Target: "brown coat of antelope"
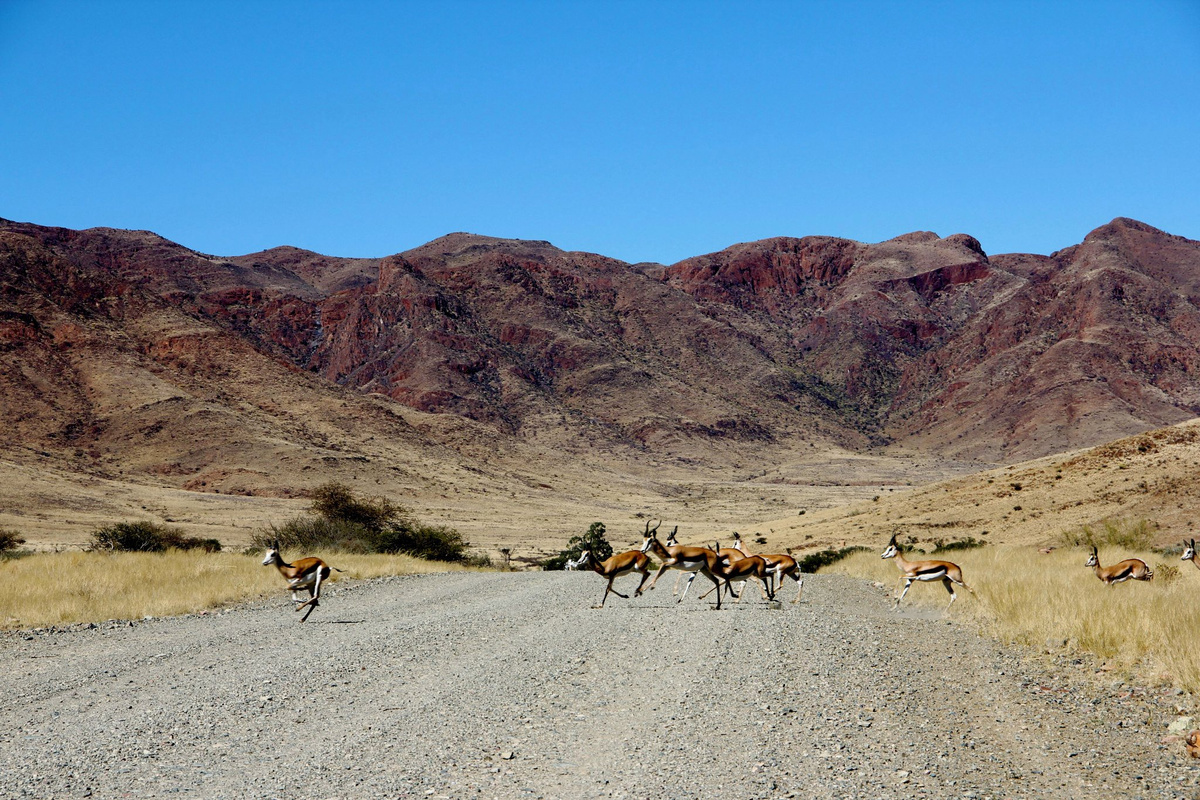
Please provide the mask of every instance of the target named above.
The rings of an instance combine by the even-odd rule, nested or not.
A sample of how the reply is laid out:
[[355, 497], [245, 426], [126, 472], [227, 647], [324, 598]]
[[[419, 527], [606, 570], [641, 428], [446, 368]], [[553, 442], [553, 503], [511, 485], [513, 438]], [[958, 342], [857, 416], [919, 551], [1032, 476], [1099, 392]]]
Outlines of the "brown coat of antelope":
[[[661, 561], [661, 565], [646, 591], [654, 589], [657, 579], [667, 570], [674, 569], [692, 573], [682, 595], [678, 598], [677, 602], [682, 602], [696, 573], [702, 574], [713, 582], [714, 586], [719, 588], [720, 582], [714, 574], [714, 570], [719, 557], [716, 552], [707, 548], [690, 546], [665, 546], [657, 539], [657, 526], [652, 530], [648, 529], [646, 540], [641, 550], [644, 554], [651, 553]], [[720, 595], [718, 591], [717, 608], [721, 605]]]
[[897, 566], [902, 571], [905, 582], [903, 591], [897, 599], [894, 609], [898, 609], [901, 601], [914, 581], [927, 582], [941, 580], [951, 597], [947, 609], [957, 598], [952, 584], [958, 584], [973, 594], [974, 590], [964, 583], [960, 567], [952, 562], [935, 560], [917, 561], [910, 562], [905, 559], [898, 546], [896, 534], [893, 534], [886, 549], [880, 556], [884, 559], [894, 559]]
[[[273, 547], [268, 549], [263, 562], [263, 566], [275, 566], [287, 582], [297, 612], [308, 607], [299, 622], [305, 622], [311, 613], [318, 607], [322, 582], [328, 579], [332, 569], [342, 573], [340, 569], [332, 568], [319, 558], [313, 557], [302, 558], [290, 563], [283, 561], [279, 552], [279, 545], [277, 541]], [[306, 601], [297, 594], [302, 590], [306, 590], [310, 597]]]
[[[741, 581], [743, 585], [744, 594], [746, 581], [754, 578], [759, 584], [768, 600], [774, 600], [774, 590], [766, 584], [768, 572], [766, 560], [759, 556], [747, 556], [735, 550], [736, 556], [719, 555], [714, 565], [713, 571], [716, 576], [723, 581], [729, 593], [734, 594], [731, 581]], [[720, 547], [719, 543], [714, 543], [713, 551], [720, 554], [727, 552]], [[720, 585], [718, 584], [716, 591], [720, 594]], [[740, 594], [735, 595], [740, 601]]]
[[612, 587], [616, 578], [634, 572], [639, 572], [643, 576], [634, 595], [638, 595], [649, 576], [648, 564], [650, 559], [637, 549], [614, 555], [602, 562], [597, 561], [590, 550], [585, 550], [572, 566], [589, 568], [608, 580], [601, 604], [591, 607], [596, 609], [603, 608], [609, 592], [628, 600], [628, 595], [622, 594]]
[[[767, 562], [768, 573], [774, 577], [778, 584], [772, 587], [772, 597], [782, 586], [782, 580], [784, 576], [791, 577], [797, 584], [798, 588], [796, 596], [791, 602], [794, 604], [800, 601], [803, 589], [803, 578], [797, 561], [790, 554], [756, 554]], [[746, 550], [742, 539], [739, 535], [735, 540], [734, 546], [745, 555], [751, 555]]]
[[1099, 579], [1109, 586], [1130, 580], [1151, 581], [1155, 575], [1144, 561], [1136, 558], [1127, 559], [1108, 567], [1103, 567], [1099, 564], [1097, 547], [1093, 546], [1092, 553], [1085, 564], [1086, 567], [1092, 568]]

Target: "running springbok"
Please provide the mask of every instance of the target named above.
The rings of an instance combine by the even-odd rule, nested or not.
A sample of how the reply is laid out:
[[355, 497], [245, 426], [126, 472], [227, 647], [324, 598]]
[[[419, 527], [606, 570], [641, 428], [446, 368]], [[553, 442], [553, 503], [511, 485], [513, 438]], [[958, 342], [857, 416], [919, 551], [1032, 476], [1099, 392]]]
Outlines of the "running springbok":
[[[299, 621], [304, 623], [310, 614], [318, 607], [322, 581], [329, 579], [331, 567], [319, 558], [313, 557], [303, 558], [289, 564], [280, 557], [279, 544], [276, 540], [273, 547], [268, 548], [262, 566], [275, 566], [286, 581], [292, 594], [292, 601], [297, 604], [294, 610], [308, 609]], [[309, 597], [306, 601], [299, 594], [299, 590], [307, 590]], [[339, 569], [331, 568], [339, 572], [343, 572]]]
[[[751, 579], [756, 580], [768, 600], [774, 600], [774, 591], [765, 583], [768, 574], [767, 563], [762, 557], [745, 555], [735, 549], [736, 556], [719, 555], [713, 569], [714, 574], [724, 582], [728, 592], [740, 601], [741, 594], [745, 591], [746, 582]], [[735, 594], [731, 581], [740, 581], [742, 585], [741, 592]], [[717, 541], [714, 545], [713, 551], [719, 554], [726, 552]], [[720, 594], [720, 584], [715, 590]]]
[[[791, 603], [794, 604], [800, 601], [803, 589], [803, 580], [798, 563], [790, 554], [757, 554], [767, 562], [768, 573], [774, 578], [775, 583], [772, 584], [772, 594], [776, 593], [782, 586], [782, 580], [784, 576], [790, 577], [796, 582], [798, 587], [797, 594]], [[743, 541], [740, 537], [735, 537], [734, 547], [747, 556], [751, 555], [746, 551]]]
[[952, 584], [958, 584], [973, 594], [974, 590], [963, 581], [961, 567], [951, 562], [936, 560], [916, 561], [910, 562], [905, 559], [898, 546], [897, 535], [893, 534], [886, 549], [880, 556], [884, 559], [894, 559], [897, 566], [902, 572], [905, 583], [903, 591], [897, 599], [894, 609], [898, 609], [904, 596], [915, 581], [926, 582], [941, 580], [951, 597], [948, 609], [957, 598]]
[[[642, 554], [651, 553], [661, 561], [661, 565], [646, 591], [654, 589], [658, 578], [669, 569], [673, 569], [691, 573], [682, 595], [676, 601], [682, 603], [697, 573], [704, 575], [717, 587], [721, 585], [714, 573], [718, 556], [716, 552], [707, 548], [690, 546], [665, 546], [657, 539], [657, 525], [653, 530], [647, 529], [647, 537], [641, 550]], [[718, 591], [717, 608], [720, 609], [721, 599]]]
[[1192, 562], [1200, 570], [1200, 561], [1197, 560], [1196, 551], [1195, 540], [1191, 538], [1190, 542], [1185, 542], [1184, 544], [1185, 548], [1181, 560]]
[[572, 570], [580, 567], [590, 569], [608, 580], [606, 588], [601, 604], [591, 607], [595, 609], [603, 608], [609, 592], [628, 600], [628, 595], [622, 594], [612, 587], [616, 578], [633, 572], [641, 573], [642, 577], [634, 596], [638, 596], [649, 575], [648, 565], [649, 559], [641, 550], [632, 550], [615, 555], [600, 563], [589, 550], [584, 550], [576, 561], [570, 562]]
[[1098, 578], [1110, 587], [1114, 584], [1130, 580], [1151, 581], [1155, 575], [1144, 561], [1136, 558], [1127, 559], [1108, 567], [1103, 567], [1099, 564], [1097, 547], [1093, 546], [1091, 555], [1084, 566], [1092, 568]]

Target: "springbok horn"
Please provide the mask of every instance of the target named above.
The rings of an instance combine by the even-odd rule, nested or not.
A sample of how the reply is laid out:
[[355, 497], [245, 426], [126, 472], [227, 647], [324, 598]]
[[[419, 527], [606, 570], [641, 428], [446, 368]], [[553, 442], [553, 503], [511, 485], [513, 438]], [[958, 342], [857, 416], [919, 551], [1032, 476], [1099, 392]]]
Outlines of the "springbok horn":
[[661, 519], [655, 526], [653, 530], [654, 532], [658, 532], [657, 531], [661, 525]]

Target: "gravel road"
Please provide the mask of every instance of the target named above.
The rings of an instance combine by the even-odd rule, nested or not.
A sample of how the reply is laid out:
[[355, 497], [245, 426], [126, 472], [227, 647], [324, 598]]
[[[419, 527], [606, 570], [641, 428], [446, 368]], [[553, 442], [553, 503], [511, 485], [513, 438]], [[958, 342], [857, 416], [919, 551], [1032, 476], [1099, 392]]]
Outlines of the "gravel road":
[[714, 612], [693, 597], [676, 606], [666, 579], [648, 596], [593, 609], [604, 581], [589, 573], [438, 574], [332, 586], [308, 623], [299, 626], [284, 595], [219, 614], [0, 635], [0, 797], [396, 798], [627, 798], [1197, 797], [1198, 773], [1178, 743], [1161, 743], [1180, 697], [1104, 679], [1086, 664], [1006, 650], [963, 624], [918, 610], [891, 613], [885, 592], [864, 582], [834, 575], [807, 578], [803, 603], [774, 610], [759, 601]]

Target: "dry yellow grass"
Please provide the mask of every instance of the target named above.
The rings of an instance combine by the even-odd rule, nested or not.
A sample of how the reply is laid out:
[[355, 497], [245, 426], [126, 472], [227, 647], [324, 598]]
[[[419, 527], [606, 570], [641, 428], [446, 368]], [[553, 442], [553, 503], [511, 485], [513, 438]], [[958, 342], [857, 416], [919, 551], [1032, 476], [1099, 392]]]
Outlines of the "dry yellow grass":
[[[1069, 647], [1095, 654], [1112, 666], [1153, 681], [1169, 682], [1194, 692], [1200, 689], [1200, 610], [1195, 598], [1200, 587], [1200, 573], [1187, 563], [1175, 580], [1164, 580], [1160, 564], [1179, 566], [1178, 558], [1111, 548], [1100, 549], [1100, 562], [1106, 566], [1129, 557], [1141, 558], [1159, 574], [1152, 583], [1128, 581], [1108, 588], [1084, 565], [1089, 553], [1083, 548], [1064, 548], [1045, 555], [1030, 547], [989, 547], [934, 556], [908, 555], [910, 559], [938, 558], [959, 564], [975, 596], [961, 590], [950, 615], [975, 620], [1002, 640], [1041, 648], [1066, 641]], [[864, 577], [895, 587], [897, 595], [903, 584], [899, 569], [874, 551], [856, 554], [825, 570]], [[939, 583], [912, 586], [903, 603], [928, 607], [944, 607], [950, 598]]]
[[[223, 607], [254, 598], [286, 593], [286, 584], [275, 569], [261, 566], [262, 554], [248, 555], [183, 553], [96, 553], [77, 552], [41, 553], [0, 562], [0, 627], [8, 629], [176, 615]], [[327, 562], [345, 571], [332, 578], [368, 578], [469, 569], [460, 565], [432, 562], [401, 555], [359, 555], [339, 554], [327, 557]]]

